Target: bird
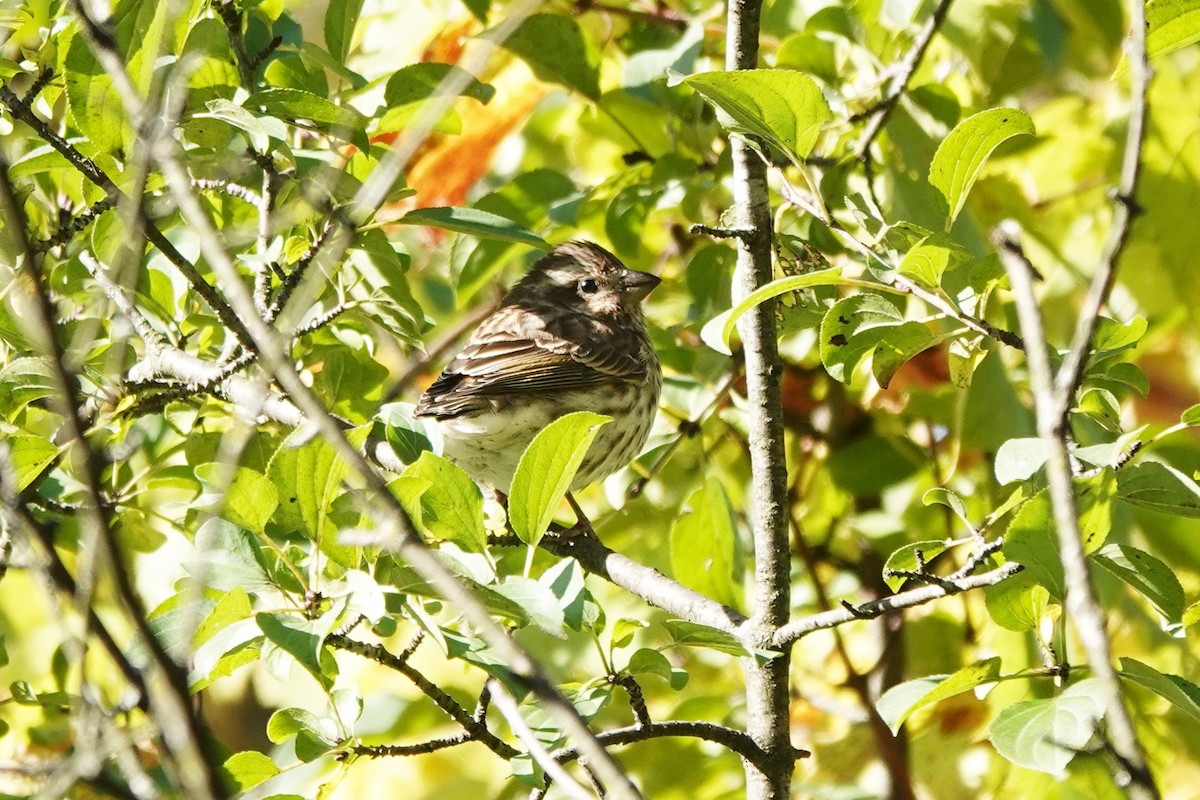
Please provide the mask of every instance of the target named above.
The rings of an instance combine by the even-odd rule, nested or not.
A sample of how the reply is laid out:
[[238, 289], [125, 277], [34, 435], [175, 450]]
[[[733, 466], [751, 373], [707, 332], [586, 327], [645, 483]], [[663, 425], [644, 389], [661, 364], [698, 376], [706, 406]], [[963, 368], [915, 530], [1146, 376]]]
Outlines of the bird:
[[420, 397], [414, 415], [434, 424], [442, 434], [444, 455], [463, 469], [477, 482], [507, 496], [521, 455], [539, 431], [558, 418], [572, 412], [587, 411], [612, 417], [612, 421], [600, 427], [572, 482], [571, 491], [604, 479], [630, 462], [643, 448], [653, 424], [662, 383], [661, 367], [646, 328], [641, 303], [661, 281], [657, 276], [627, 268], [616, 256], [593, 242], [569, 241], [538, 259], [525, 276], [507, 293], [496, 310], [479, 323], [460, 352]]

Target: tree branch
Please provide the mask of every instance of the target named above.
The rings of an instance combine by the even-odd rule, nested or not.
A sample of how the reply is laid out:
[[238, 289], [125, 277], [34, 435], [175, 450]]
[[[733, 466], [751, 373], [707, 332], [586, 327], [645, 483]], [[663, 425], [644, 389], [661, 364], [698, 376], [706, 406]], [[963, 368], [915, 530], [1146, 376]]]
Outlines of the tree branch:
[[[470, 740], [482, 743], [502, 758], [510, 759], [520, 755], [518, 751], [494, 735], [481, 720], [472, 715], [447, 693], [414, 668], [408, 662], [413, 646], [400, 656], [394, 655], [382, 646], [358, 641], [341, 634], [334, 633], [326, 638], [326, 643], [331, 646], [367, 658], [404, 675], [466, 731]], [[419, 636], [414, 644], [420, 641]]]
[[1054, 381], [1055, 398], [1059, 414], [1065, 417], [1071, 405], [1075, 392], [1081, 383], [1101, 310], [1108, 298], [1114, 285], [1118, 264], [1129, 240], [1134, 219], [1141, 210], [1135, 200], [1140, 176], [1148, 113], [1148, 90], [1152, 72], [1146, 52], [1146, 25], [1142, 0], [1136, 0], [1131, 5], [1131, 29], [1126, 48], [1131, 79], [1130, 113], [1120, 178], [1114, 194], [1114, 218], [1100, 263], [1080, 312], [1075, 333], [1063, 363]]
[[[750, 522], [755, 568], [751, 619], [744, 632], [754, 647], [770, 647], [776, 631], [788, 621], [790, 592], [790, 555], [787, 532], [788, 499], [781, 390], [782, 364], [778, 353], [775, 300], [762, 303], [737, 321], [744, 349], [751, 478]], [[741, 659], [746, 683], [747, 733], [765, 755], [759, 763], [745, 761], [748, 800], [788, 797], [796, 754], [790, 742], [788, 677], [790, 664], [790, 643], [783, 643], [781, 655], [762, 664], [753, 658]], [[733, 290], [735, 303], [773, 278], [772, 255], [773, 230], [765, 164], [747, 140], [731, 136], [733, 202], [731, 228], [746, 232], [736, 238], [738, 251]], [[729, 0], [727, 14], [726, 69], [732, 71], [757, 68], [762, 0]]]
[[899, 64], [896, 73], [890, 82], [883, 99], [860, 117], [869, 119], [863, 134], [855, 148], [855, 157], [865, 165], [870, 163], [870, 147], [881, 132], [920, 65], [933, 38], [941, 27], [948, 13], [952, 0], [940, 0], [918, 35], [916, 40]]
[[637, 562], [608, 548], [595, 536], [576, 535], [567, 537], [546, 536], [540, 546], [557, 556], [573, 558], [588, 571], [635, 595], [651, 605], [662, 609], [681, 619], [710, 627], [741, 638], [745, 633], [746, 618], [738, 612], [686, 587], [667, 577], [657, 570]]
[[1073, 475], [1068, 452], [1066, 419], [1058, 403], [1043, 327], [1030, 273], [1023, 260], [1013, 254], [1018, 250], [1011, 243], [1011, 235], [1002, 224], [994, 237], [1012, 289], [1025, 341], [1031, 388], [1034, 396], [1038, 432], [1047, 452], [1045, 468], [1066, 587], [1066, 610], [1074, 623], [1094, 676], [1100, 684], [1113, 751], [1117, 756], [1111, 764], [1117, 786], [1128, 787], [1129, 795], [1139, 800], [1151, 800], [1160, 797], [1123, 697], [1119, 679], [1112, 663], [1111, 648], [1102, 611], [1093, 585], [1080, 531]]
[[165, 691], [151, 691], [148, 697], [170, 754], [180, 761], [180, 777], [190, 794], [215, 800], [226, 796], [215, 766], [218, 762], [211, 741], [191, 703], [184, 671], [171, 659], [149, 626], [147, 615], [126, 568], [113, 531], [109, 505], [104, 500], [100, 465], [85, 435], [77, 378], [66, 369], [65, 355], [55, 336], [54, 312], [40, 273], [40, 257], [33, 249], [27, 235], [28, 223], [9, 178], [8, 158], [0, 152], [0, 215], [7, 221], [11, 236], [15, 239], [27, 281], [20, 284], [27, 290], [28, 323], [38, 348], [47, 355], [52, 372], [58, 410], [63, 419], [66, 436], [91, 503], [81, 509], [85, 530], [90, 528], [97, 550], [98, 563], [108, 568], [119, 602], [138, 634], [155, 668], [165, 677]]
[[994, 570], [982, 574], [949, 581], [947, 585], [927, 585], [902, 592], [857, 606], [843, 602], [842, 608], [815, 614], [792, 621], [777, 632], [771, 646], [777, 648], [793, 644], [797, 640], [816, 631], [836, 627], [855, 620], [872, 619], [887, 613], [924, 604], [939, 598], [999, 583], [1021, 570], [1022, 566], [1014, 562], [1009, 562]]

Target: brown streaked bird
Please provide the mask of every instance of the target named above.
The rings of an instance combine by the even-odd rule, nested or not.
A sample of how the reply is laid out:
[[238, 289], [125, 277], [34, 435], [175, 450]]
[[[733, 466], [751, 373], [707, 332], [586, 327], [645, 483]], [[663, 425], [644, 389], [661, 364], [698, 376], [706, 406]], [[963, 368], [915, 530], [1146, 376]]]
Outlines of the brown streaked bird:
[[639, 454], [653, 424], [662, 381], [660, 366], [646, 330], [640, 303], [660, 282], [659, 277], [626, 268], [613, 254], [592, 243], [573, 241], [560, 246], [541, 258], [503, 300], [500, 307], [477, 327], [464, 348], [420, 398], [415, 415], [434, 420], [443, 434], [443, 452], [478, 481], [507, 494], [520, 457], [535, 435], [553, 420], [574, 411], [589, 411], [614, 418], [600, 428], [571, 485], [574, 490], [611, 475]]

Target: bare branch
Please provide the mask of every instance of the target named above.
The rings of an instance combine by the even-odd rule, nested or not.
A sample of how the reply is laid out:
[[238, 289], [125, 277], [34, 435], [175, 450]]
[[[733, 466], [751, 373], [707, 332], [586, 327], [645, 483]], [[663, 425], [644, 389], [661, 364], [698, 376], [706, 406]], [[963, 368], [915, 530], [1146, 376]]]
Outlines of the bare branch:
[[566, 795], [577, 800], [592, 800], [593, 796], [582, 787], [578, 783], [547, 750], [521, 715], [517, 703], [498, 681], [491, 679], [488, 683], [489, 692], [494, 704], [508, 722], [513, 731], [524, 743], [533, 759], [542, 767], [548, 778], [554, 781]]
[[1148, 93], [1152, 72], [1146, 53], [1146, 25], [1142, 0], [1131, 3], [1131, 33], [1125, 45], [1131, 80], [1131, 90], [1129, 120], [1120, 178], [1114, 193], [1115, 206], [1113, 224], [1104, 247], [1102, 259], [1080, 312], [1076, 330], [1063, 363], [1054, 381], [1055, 397], [1059, 413], [1065, 417], [1082, 379], [1101, 310], [1109, 297], [1115, 281], [1118, 264], [1129, 240], [1134, 219], [1141, 210], [1135, 200], [1142, 168], [1142, 154], [1148, 115]]
[[9, 178], [9, 166], [6, 156], [0, 153], [0, 215], [7, 221], [20, 253], [21, 267], [28, 280], [21, 284], [31, 295], [27, 300], [32, 338], [48, 358], [54, 378], [58, 410], [63, 418], [66, 436], [82, 473], [82, 481], [92, 503], [80, 510], [85, 524], [93, 533], [99, 563], [107, 567], [123, 609], [141, 639], [155, 668], [165, 676], [165, 691], [149, 693], [151, 704], [158, 707], [156, 717], [163, 729], [165, 742], [172, 756], [182, 759], [180, 774], [186, 788], [198, 797], [221, 798], [226, 796], [215, 766], [218, 762], [212, 744], [190, 701], [185, 673], [169, 656], [150, 628], [145, 610], [122, 558], [113, 530], [110, 509], [103, 496], [100, 464], [85, 437], [77, 379], [67, 369], [63, 350], [56, 339], [53, 310], [40, 273], [40, 258], [27, 239], [27, 221]]
[[871, 162], [870, 147], [883, 129], [922, 61], [931, 41], [941, 27], [948, 13], [952, 0], [940, 0], [918, 35], [913, 45], [898, 64], [884, 96], [878, 103], [860, 117], [870, 119], [855, 148], [855, 156], [867, 166]]
[[[778, 350], [775, 300], [770, 300], [755, 307], [738, 321], [745, 363], [748, 434], [751, 476], [749, 516], [755, 567], [751, 620], [743, 633], [755, 648], [771, 647], [775, 632], [789, 620], [790, 556], [788, 537], [788, 484], [785, 458], [781, 384], [783, 370]], [[760, 763], [745, 762], [748, 800], [761, 800], [789, 796], [796, 754], [790, 742], [789, 707], [790, 643], [783, 642], [781, 655], [761, 664], [753, 658], [742, 658], [747, 710], [747, 733], [765, 755]], [[772, 280], [773, 218], [767, 186], [767, 167], [749, 142], [738, 136], [731, 137], [733, 206], [731, 212], [734, 229], [749, 232], [737, 239], [738, 251], [733, 290], [735, 303]], [[727, 8], [726, 69], [732, 71], [757, 68], [762, 0], [730, 0]]]
[[792, 621], [777, 632], [772, 643], [774, 647], [788, 645], [815, 631], [836, 627], [855, 620], [872, 619], [887, 613], [924, 604], [942, 597], [1000, 583], [1023, 568], [1020, 564], [1009, 562], [994, 570], [978, 575], [949, 581], [947, 585], [926, 585], [854, 607], [843, 599], [841, 608], [815, 614]]
[[1159, 795], [1125, 703], [1118, 675], [1114, 669], [1104, 615], [1100, 607], [1092, 581], [1079, 525], [1074, 480], [1068, 455], [1066, 419], [1059, 404], [1049, 360], [1041, 315], [1034, 292], [1031, 275], [1023, 260], [1013, 255], [1018, 249], [1010, 244], [1012, 235], [1003, 224], [997, 230], [994, 237], [1012, 289], [1025, 341], [1031, 388], [1034, 396], [1038, 432], [1046, 450], [1047, 458], [1045, 468], [1066, 587], [1065, 603], [1069, 617], [1074, 623], [1094, 676], [1100, 684], [1113, 751], [1118, 757], [1111, 762], [1117, 786], [1127, 787], [1131, 797], [1141, 800], [1151, 800]]
[[546, 536], [541, 543], [542, 547], [558, 556], [574, 558], [588, 571], [605, 579], [656, 607], [664, 609], [678, 618], [717, 629], [739, 637], [743, 635], [747, 620], [742, 614], [694, 591], [665, 576], [660, 572], [609, 549], [596, 536], [576, 535], [565, 537]]
[[326, 638], [326, 643], [335, 648], [342, 649], [373, 661], [401, 673], [410, 680], [466, 731], [470, 740], [479, 741], [502, 758], [510, 759], [520, 754], [517, 750], [498, 738], [487, 728], [482, 719], [471, 714], [442, 689], [434, 684], [408, 663], [408, 658], [422, 638], [416, 637], [408, 650], [399, 656], [394, 655], [381, 646], [358, 641], [341, 634], [333, 634]]

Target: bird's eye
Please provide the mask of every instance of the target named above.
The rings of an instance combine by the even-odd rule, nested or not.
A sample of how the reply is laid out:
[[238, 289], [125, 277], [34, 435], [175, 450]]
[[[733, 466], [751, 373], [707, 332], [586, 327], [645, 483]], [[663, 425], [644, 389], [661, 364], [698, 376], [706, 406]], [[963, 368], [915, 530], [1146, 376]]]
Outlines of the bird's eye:
[[588, 294], [595, 293], [599, 288], [597, 281], [591, 278], [586, 278], [579, 281], [578, 288], [581, 293]]

